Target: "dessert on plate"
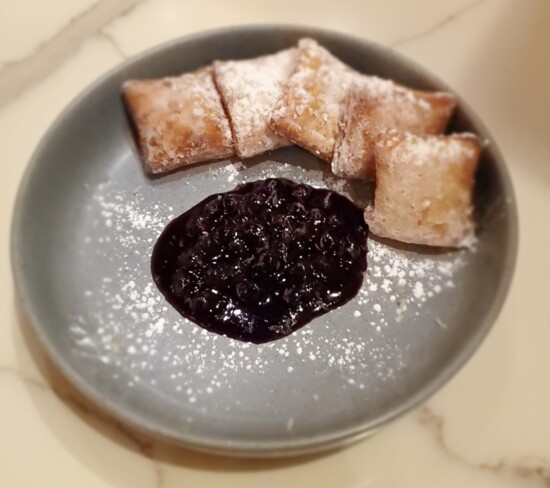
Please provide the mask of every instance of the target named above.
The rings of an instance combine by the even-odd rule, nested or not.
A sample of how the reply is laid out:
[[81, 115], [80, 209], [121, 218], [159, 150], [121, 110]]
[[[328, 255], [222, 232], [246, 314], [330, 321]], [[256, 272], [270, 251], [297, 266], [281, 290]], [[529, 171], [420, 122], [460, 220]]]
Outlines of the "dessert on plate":
[[155, 80], [129, 81], [123, 85], [123, 94], [136, 129], [144, 167], [148, 173], [160, 174], [194, 163], [237, 156], [247, 158], [294, 142], [331, 164], [332, 173], [340, 177], [375, 181], [375, 197], [364, 213], [373, 234], [408, 243], [448, 247], [462, 247], [473, 238], [472, 199], [475, 172], [481, 149], [476, 136], [466, 134], [444, 135], [456, 104], [454, 97], [447, 93], [416, 90], [386, 79], [360, 73], [348, 66], [312, 39], [301, 39], [295, 47], [252, 59], [216, 61], [211, 65], [180, 76]]
[[214, 66], [214, 72], [215, 82], [228, 115], [232, 131], [236, 154], [242, 158], [250, 157], [291, 143], [288, 139], [277, 134], [269, 126], [269, 121], [273, 107], [282, 95], [282, 89], [294, 66], [296, 59], [296, 48], [291, 48], [271, 55], [267, 55], [252, 59], [233, 61], [215, 61]]
[[151, 174], [165, 173], [184, 166], [208, 160], [230, 157], [235, 153], [228, 120], [221, 102], [220, 96], [215, 86], [211, 68], [202, 68], [196, 71], [179, 76], [152, 80], [131, 80], [124, 83], [122, 92], [135, 127], [145, 170]]
[[475, 172], [481, 148], [477, 137], [469, 134], [442, 136], [425, 135], [421, 136], [395, 131], [387, 131], [378, 135], [375, 142], [376, 182], [374, 205], [367, 208], [365, 214], [370, 231], [377, 235], [409, 243], [448, 247], [460, 247], [468, 244], [472, 239], [474, 226], [472, 218], [472, 192]]
[[390, 80], [386, 80], [375, 77], [362, 77], [354, 81], [343, 104], [339, 135], [331, 165], [332, 171], [335, 175], [347, 178], [371, 179], [375, 178], [374, 139], [383, 130], [392, 129], [415, 134], [443, 134], [456, 104], [454, 97], [446, 93], [414, 90], [398, 84]]

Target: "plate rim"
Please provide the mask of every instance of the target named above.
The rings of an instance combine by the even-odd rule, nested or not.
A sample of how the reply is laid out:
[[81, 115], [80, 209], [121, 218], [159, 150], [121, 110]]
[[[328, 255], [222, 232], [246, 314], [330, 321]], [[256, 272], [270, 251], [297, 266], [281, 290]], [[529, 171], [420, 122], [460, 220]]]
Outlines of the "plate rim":
[[[518, 253], [519, 229], [517, 203], [511, 177], [504, 159], [493, 137], [476, 114], [454, 90], [427, 69], [391, 48], [358, 36], [330, 29], [300, 25], [273, 23], [258, 23], [217, 28], [182, 36], [151, 47], [115, 65], [80, 91], [56, 117], [42, 136], [26, 165], [18, 187], [13, 207], [10, 234], [10, 258], [16, 298], [36, 338], [56, 367], [77, 390], [114, 418], [139, 430], [178, 445], [209, 453], [250, 457], [277, 457], [307, 454], [327, 450], [352, 443], [371, 434], [381, 427], [415, 408], [430, 397], [459, 372], [480, 346], [496, 321], [510, 289]], [[278, 32], [301, 33], [305, 36], [330, 36], [346, 43], [353, 43], [376, 49], [398, 64], [407, 66], [438, 86], [453, 93], [463, 113], [477, 127], [490, 142], [489, 149], [499, 173], [507, 200], [509, 224], [507, 239], [508, 251], [505, 257], [501, 280], [491, 307], [477, 329], [458, 353], [434, 378], [408, 397], [404, 402], [374, 420], [363, 422], [331, 434], [321, 434], [304, 439], [287, 439], [283, 441], [206, 441], [196, 434], [164, 429], [147, 419], [117, 405], [115, 401], [102, 395], [69, 366], [64, 357], [46, 337], [38, 313], [34, 308], [27, 292], [29, 282], [19, 244], [26, 214], [25, 209], [32, 177], [41, 162], [41, 155], [65, 118], [90, 94], [110, 78], [128, 66], [167, 50], [189, 42], [220, 35], [260, 30]]]

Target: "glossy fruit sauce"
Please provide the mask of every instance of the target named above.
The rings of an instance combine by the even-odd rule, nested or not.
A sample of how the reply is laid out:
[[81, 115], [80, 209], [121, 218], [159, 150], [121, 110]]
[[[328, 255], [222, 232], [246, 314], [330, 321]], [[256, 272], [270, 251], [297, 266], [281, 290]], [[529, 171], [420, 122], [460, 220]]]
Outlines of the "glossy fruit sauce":
[[342, 305], [356, 295], [361, 286], [366, 265], [368, 227], [364, 221], [362, 210], [347, 198], [333, 191], [315, 188], [283, 179], [268, 179], [239, 185], [235, 190], [210, 196], [168, 224], [154, 247], [151, 264], [153, 279], [170, 304], [183, 316], [210, 331], [243, 341], [261, 343], [279, 339], [302, 327], [314, 318]]

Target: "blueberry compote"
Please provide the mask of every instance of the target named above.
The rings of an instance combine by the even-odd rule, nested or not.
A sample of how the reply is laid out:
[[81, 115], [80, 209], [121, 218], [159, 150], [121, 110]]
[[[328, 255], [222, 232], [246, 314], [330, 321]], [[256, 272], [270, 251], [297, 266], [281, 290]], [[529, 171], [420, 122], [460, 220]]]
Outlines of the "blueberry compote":
[[243, 341], [263, 343], [287, 336], [316, 317], [343, 304], [355, 296], [361, 286], [366, 265], [368, 227], [364, 222], [362, 210], [344, 196], [330, 190], [318, 189], [284, 179], [267, 179], [239, 185], [235, 190], [210, 196], [168, 224], [154, 247], [151, 264], [153, 279], [167, 300], [179, 313], [207, 330]]

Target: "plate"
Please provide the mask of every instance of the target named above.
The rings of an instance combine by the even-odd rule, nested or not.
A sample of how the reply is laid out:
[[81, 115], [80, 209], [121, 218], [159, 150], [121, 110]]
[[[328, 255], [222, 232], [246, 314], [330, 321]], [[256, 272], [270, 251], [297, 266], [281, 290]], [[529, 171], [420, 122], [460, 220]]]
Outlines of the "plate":
[[17, 290], [40, 340], [59, 368], [81, 391], [118, 418], [158, 436], [196, 449], [237, 455], [276, 456], [316, 451], [339, 445], [369, 433], [424, 401], [450, 378], [474, 352], [494, 322], [507, 293], [516, 256], [517, 216], [510, 178], [495, 143], [473, 112], [460, 100], [449, 129], [477, 133], [485, 143], [474, 187], [478, 243], [475, 250], [443, 252], [371, 239], [369, 243], [369, 268], [360, 294], [344, 306], [317, 319], [289, 337], [264, 345], [247, 344], [212, 334], [183, 319], [165, 301], [150, 277], [149, 262], [153, 244], [167, 222], [210, 194], [233, 189], [238, 183], [275, 175], [335, 189], [363, 204], [372, 188], [361, 182], [350, 183], [331, 177], [326, 164], [299, 148], [285, 148], [246, 161], [231, 160], [198, 165], [156, 180], [145, 177], [120, 95], [120, 85], [127, 79], [177, 75], [216, 60], [253, 57], [289, 47], [302, 37], [311, 36], [359, 71], [390, 78], [419, 89], [450, 89], [423, 69], [390, 50], [358, 38], [314, 28], [265, 25], [229, 28], [186, 37], [145, 52], [110, 71], [77, 97], [50, 128], [32, 158], [19, 190], [12, 227], [12, 261]]

